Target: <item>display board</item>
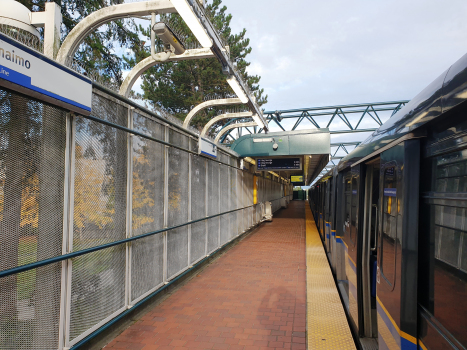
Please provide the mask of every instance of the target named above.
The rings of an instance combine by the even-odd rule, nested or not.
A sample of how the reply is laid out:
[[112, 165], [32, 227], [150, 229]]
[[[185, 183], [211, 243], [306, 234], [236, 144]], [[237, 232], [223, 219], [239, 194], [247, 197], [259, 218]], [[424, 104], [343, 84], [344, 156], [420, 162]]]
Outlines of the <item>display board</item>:
[[256, 158], [258, 171], [281, 170], [302, 170], [301, 158]]
[[301, 176], [291, 176], [290, 179], [291, 183], [300, 183], [304, 182], [304, 178], [303, 175], [299, 175]]

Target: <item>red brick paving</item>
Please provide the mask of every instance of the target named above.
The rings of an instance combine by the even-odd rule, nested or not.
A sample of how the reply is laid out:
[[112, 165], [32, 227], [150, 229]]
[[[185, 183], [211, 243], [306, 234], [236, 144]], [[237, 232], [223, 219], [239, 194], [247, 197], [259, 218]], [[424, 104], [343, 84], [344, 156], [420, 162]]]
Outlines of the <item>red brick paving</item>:
[[256, 231], [240, 242], [159, 305], [154, 308], [105, 347], [105, 349], [157, 350], [215, 349], [244, 350], [277, 349], [306, 349], [306, 273], [305, 244], [305, 201], [295, 201], [290, 203], [289, 208], [281, 211], [275, 215], [272, 223], [265, 223]]

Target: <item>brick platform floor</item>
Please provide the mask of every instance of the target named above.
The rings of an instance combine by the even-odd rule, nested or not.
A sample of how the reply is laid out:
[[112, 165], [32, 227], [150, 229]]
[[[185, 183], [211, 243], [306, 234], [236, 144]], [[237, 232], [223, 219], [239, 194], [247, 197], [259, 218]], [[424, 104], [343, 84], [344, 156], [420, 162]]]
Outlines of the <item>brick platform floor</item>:
[[105, 347], [105, 349], [157, 350], [170, 349], [228, 349], [232, 350], [289, 349], [306, 349], [306, 272], [305, 243], [305, 201], [292, 201], [288, 208], [276, 213], [272, 223], [264, 223], [255, 231], [214, 262], [163, 302], [154, 308]]

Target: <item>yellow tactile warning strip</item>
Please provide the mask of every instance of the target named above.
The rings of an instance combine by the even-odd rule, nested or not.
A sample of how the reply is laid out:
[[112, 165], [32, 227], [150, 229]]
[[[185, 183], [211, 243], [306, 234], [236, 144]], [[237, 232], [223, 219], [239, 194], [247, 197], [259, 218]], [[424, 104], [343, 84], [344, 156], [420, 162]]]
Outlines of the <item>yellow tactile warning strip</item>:
[[346, 317], [323, 246], [320, 239], [310, 208], [306, 205], [306, 248], [307, 270], [307, 337], [309, 350], [334, 349], [344, 350], [356, 348]]

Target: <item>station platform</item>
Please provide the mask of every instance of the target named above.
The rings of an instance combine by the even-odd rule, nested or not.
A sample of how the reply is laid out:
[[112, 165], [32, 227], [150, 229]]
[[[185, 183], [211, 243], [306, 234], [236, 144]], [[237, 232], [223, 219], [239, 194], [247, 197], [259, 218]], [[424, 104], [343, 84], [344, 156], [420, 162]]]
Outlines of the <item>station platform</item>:
[[292, 201], [287, 209], [283, 209], [276, 213], [272, 222], [261, 225], [221, 256], [109, 343], [104, 349], [158, 350], [169, 349], [224, 349], [235, 350], [286, 349], [355, 349], [355, 347], [330, 269], [307, 201]]

